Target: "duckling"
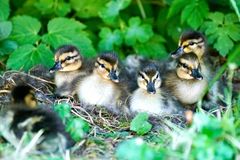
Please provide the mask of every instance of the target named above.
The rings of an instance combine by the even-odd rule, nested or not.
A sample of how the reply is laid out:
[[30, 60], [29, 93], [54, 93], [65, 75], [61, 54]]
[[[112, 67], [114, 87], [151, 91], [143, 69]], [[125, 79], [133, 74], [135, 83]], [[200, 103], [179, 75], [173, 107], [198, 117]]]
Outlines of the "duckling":
[[70, 45], [63, 45], [58, 48], [55, 53], [55, 62], [54, 66], [50, 69], [50, 72], [56, 72], [55, 75], [55, 83], [57, 87], [56, 91], [56, 95], [61, 96], [73, 96], [76, 92], [76, 87], [78, 84], [79, 80], [87, 74], [83, 68], [82, 66], [83, 64], [83, 58], [80, 53], [78, 49], [74, 46]]
[[201, 73], [201, 67], [200, 63], [196, 54], [192, 53], [187, 53], [189, 54], [184, 54], [178, 59], [178, 63], [176, 69], [167, 74], [164, 86], [169, 89], [170, 93], [176, 97], [182, 104], [186, 105], [190, 105], [195, 103], [201, 99], [204, 93], [206, 88], [208, 87], [208, 83], [207, 79], [204, 74]]
[[161, 87], [162, 81], [160, 75], [159, 70], [156, 65], [155, 65], [151, 63], [146, 66], [140, 71], [139, 72], [137, 80], [138, 85], [138, 89], [135, 90], [132, 95], [130, 99], [130, 111], [134, 114], [138, 112], [146, 112], [152, 115], [163, 116], [169, 115], [172, 114], [178, 114], [183, 115], [184, 111], [184, 109], [177, 101], [170, 97], [168, 93]]
[[10, 128], [16, 136], [17, 138], [21, 138], [24, 132], [28, 131], [29, 132], [37, 132], [42, 129], [44, 130], [43, 137], [40, 143], [37, 147], [40, 147], [37, 149], [48, 151], [48, 150], [52, 151], [56, 151], [58, 149], [56, 145], [57, 143], [63, 149], [70, 148], [74, 143], [69, 134], [65, 131], [65, 127], [60, 118], [55, 112], [45, 106], [39, 107], [33, 90], [30, 86], [21, 85], [15, 87], [12, 92], [13, 103], [9, 110], [12, 115], [12, 120], [10, 124]]
[[97, 105], [106, 107], [109, 110], [115, 113], [120, 113], [118, 112], [125, 109], [121, 106], [123, 106], [125, 100], [124, 97], [127, 96], [127, 90], [123, 89], [125, 88], [119, 84], [118, 58], [116, 54], [113, 52], [106, 52], [104, 53], [103, 53], [96, 59], [95, 64], [92, 74], [89, 75], [82, 79], [78, 88], [78, 96], [81, 103], [89, 105]]

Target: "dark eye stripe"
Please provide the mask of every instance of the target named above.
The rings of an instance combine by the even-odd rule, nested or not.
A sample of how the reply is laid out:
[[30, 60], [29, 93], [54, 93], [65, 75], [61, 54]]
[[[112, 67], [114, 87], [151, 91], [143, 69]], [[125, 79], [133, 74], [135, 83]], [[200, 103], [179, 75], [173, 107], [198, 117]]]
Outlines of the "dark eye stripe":
[[140, 74], [139, 72], [139, 74], [146, 83], [148, 83], [148, 81], [141, 72]]
[[76, 55], [72, 56], [68, 56], [63, 60], [60, 62], [63, 63], [68, 60], [74, 59], [74, 58], [79, 56], [80, 55]]
[[109, 72], [110, 72], [110, 69], [106, 68], [104, 64], [100, 63], [101, 62], [97, 61], [98, 65], [102, 66], [103, 68]]
[[185, 63], [184, 63], [179, 62], [179, 65], [183, 67], [183, 68], [190, 69]]

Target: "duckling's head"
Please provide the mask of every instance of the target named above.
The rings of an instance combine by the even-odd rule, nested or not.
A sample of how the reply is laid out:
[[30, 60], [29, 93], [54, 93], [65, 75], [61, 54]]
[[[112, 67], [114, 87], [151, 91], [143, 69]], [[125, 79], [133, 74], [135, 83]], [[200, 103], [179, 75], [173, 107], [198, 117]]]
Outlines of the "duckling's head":
[[190, 53], [192, 52], [196, 54], [199, 59], [201, 59], [201, 58], [205, 52], [206, 46], [206, 41], [204, 35], [202, 33], [195, 31], [185, 31], [180, 37], [180, 38], [177, 50], [171, 53], [172, 58], [178, 58], [182, 55], [186, 53]]
[[53, 67], [50, 70], [50, 72], [59, 71], [74, 71], [78, 69], [82, 66], [82, 56], [81, 56], [79, 51], [75, 46], [69, 45], [63, 45], [56, 50], [54, 60], [55, 58], [55, 63]]
[[13, 100], [14, 103], [17, 104], [23, 104], [30, 108], [35, 108], [37, 105], [37, 99], [35, 98], [35, 94], [33, 89], [31, 87], [24, 85], [21, 85], [14, 87], [11, 93]]
[[155, 94], [157, 89], [161, 86], [161, 81], [160, 74], [158, 70], [156, 65], [152, 64], [148, 64], [147, 66], [143, 67], [144, 68], [140, 71], [139, 72], [137, 82], [139, 87], [145, 90], [150, 94]]
[[101, 54], [97, 59], [95, 63], [95, 67], [94, 71], [98, 73], [99, 75], [105, 79], [107, 79], [117, 83], [119, 82], [118, 71], [117, 72], [118, 66], [118, 58], [116, 54], [112, 52], [108, 52]]
[[190, 54], [185, 54], [180, 57], [178, 61], [177, 69], [176, 70], [177, 76], [181, 79], [192, 80], [190, 79], [202, 80], [203, 78], [203, 77], [200, 71], [200, 64], [197, 56], [193, 53], [188, 53]]

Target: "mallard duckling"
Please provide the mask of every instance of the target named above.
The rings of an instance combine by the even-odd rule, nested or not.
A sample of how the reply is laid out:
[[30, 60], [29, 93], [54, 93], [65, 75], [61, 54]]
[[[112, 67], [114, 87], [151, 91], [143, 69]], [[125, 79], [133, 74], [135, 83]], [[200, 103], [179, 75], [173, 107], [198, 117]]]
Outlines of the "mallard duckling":
[[201, 99], [205, 91], [208, 86], [208, 82], [205, 76], [201, 72], [201, 66], [197, 56], [193, 53], [183, 54], [178, 60], [178, 63], [176, 69], [167, 74], [166, 77], [165, 84], [166, 88], [168, 88], [172, 95], [174, 95], [181, 103], [189, 105], [195, 103]]
[[167, 92], [164, 91], [161, 86], [162, 82], [159, 71], [156, 65], [152, 64], [149, 64], [143, 68], [139, 73], [137, 81], [138, 85], [139, 88], [134, 91], [130, 99], [130, 111], [134, 114], [138, 112], [146, 112], [152, 115], [164, 116], [172, 114], [179, 114], [183, 115], [184, 110], [177, 101], [170, 97]]
[[34, 92], [32, 88], [28, 86], [22, 85], [23, 86], [18, 86], [13, 89], [12, 92], [13, 103], [9, 110], [12, 115], [12, 120], [9, 128], [13, 131], [17, 138], [21, 138], [24, 132], [26, 131], [35, 133], [42, 129], [43, 129], [43, 138], [38, 146], [40, 150], [48, 151], [49, 149], [52, 151], [56, 151], [60, 145], [61, 149], [66, 149], [72, 146], [74, 143], [67, 132], [65, 131], [65, 127], [60, 118], [55, 112], [45, 106], [41, 107], [37, 105], [37, 100], [35, 96]]
[[63, 45], [56, 50], [55, 55], [55, 62], [54, 66], [50, 69], [50, 72], [56, 72], [55, 75], [55, 83], [57, 87], [56, 90], [56, 95], [61, 96], [73, 96], [76, 92], [76, 88], [78, 84], [79, 80], [87, 74], [82, 67], [83, 62], [83, 58], [80, 53], [78, 49], [74, 46], [70, 45]]
[[102, 54], [98, 57], [97, 58], [95, 62], [95, 66], [91, 75], [88, 76], [83, 79], [82, 80], [78, 88], [78, 95], [80, 102], [89, 105], [97, 105], [106, 107], [107, 109], [116, 113], [123, 109], [121, 108], [124, 101], [123, 96], [124, 98], [124, 91], [119, 82], [118, 62], [118, 58], [116, 54], [111, 52], [107, 52]]

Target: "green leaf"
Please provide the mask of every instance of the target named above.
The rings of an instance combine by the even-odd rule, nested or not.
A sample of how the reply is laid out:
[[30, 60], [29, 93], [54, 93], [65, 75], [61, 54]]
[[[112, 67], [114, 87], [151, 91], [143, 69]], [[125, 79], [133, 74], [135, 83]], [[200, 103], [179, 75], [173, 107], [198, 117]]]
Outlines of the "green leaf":
[[194, 1], [185, 7], [183, 11], [182, 10], [181, 19], [182, 23], [185, 22], [187, 22], [188, 25], [195, 29], [196, 29], [203, 23], [204, 19], [208, 14], [209, 10], [207, 2], [204, 0], [200, 0], [202, 1]]
[[2, 21], [4, 22], [0, 22], [0, 40], [6, 39], [10, 34], [12, 30], [12, 23], [9, 21]]
[[66, 120], [66, 118], [70, 118], [71, 116], [71, 108], [69, 104], [65, 103], [62, 103], [58, 104], [54, 106], [54, 110], [57, 112], [61, 119], [65, 122]]
[[16, 42], [15, 41], [7, 40], [2, 40], [4, 41], [0, 41], [0, 53], [1, 57], [3, 55], [8, 55], [14, 51], [18, 46]]
[[116, 29], [112, 32], [110, 28], [108, 28], [104, 27], [103, 29], [102, 27], [100, 32], [99, 35], [101, 39], [98, 46], [99, 46], [99, 49], [103, 51], [110, 50], [114, 50], [114, 46], [117, 45], [115, 46], [120, 46], [122, 44], [123, 40], [123, 36], [120, 30], [118, 29]]
[[229, 14], [223, 15], [223, 13], [217, 12], [213, 13], [210, 13], [209, 16], [209, 20], [204, 23], [204, 28], [205, 32], [208, 37], [208, 40], [210, 44], [213, 44], [213, 47], [219, 51], [222, 56], [226, 56], [229, 52], [234, 46], [234, 41], [236, 42], [240, 41], [240, 25], [238, 21], [235, 19], [237, 19], [236, 15], [232, 14]]
[[71, 10], [70, 4], [66, 3], [65, 2], [61, 0], [57, 1], [53, 0], [40, 0], [33, 5], [44, 15], [56, 14], [58, 16], [64, 16], [70, 12]]
[[83, 137], [84, 139], [84, 137], [89, 130], [90, 128], [87, 122], [86, 122], [80, 118], [76, 117], [72, 118], [71, 118], [67, 121], [66, 128], [67, 131], [75, 141], [80, 141]]
[[71, 5], [73, 9], [77, 12], [77, 16], [81, 18], [85, 18], [96, 17], [98, 16], [99, 9], [100, 10], [105, 7], [106, 3], [110, 0], [80, 0], [82, 1], [76, 0], [70, 0]]
[[120, 11], [126, 8], [130, 5], [131, 1], [132, 0], [110, 0], [112, 1], [108, 2], [104, 8], [100, 10], [99, 15], [102, 19], [107, 21], [109, 22], [114, 21], [117, 16], [118, 16]]
[[0, 11], [0, 21], [4, 21], [7, 20], [10, 13], [10, 11], [9, 0], [1, 0], [0, 3], [1, 8]]
[[17, 16], [12, 19], [13, 27], [12, 33], [9, 38], [18, 42], [18, 44], [22, 45], [23, 44], [33, 44], [40, 39], [40, 35], [39, 37], [38, 33], [41, 27], [41, 23], [35, 18], [28, 16]]
[[10, 56], [7, 62], [7, 68], [27, 71], [28, 70], [35, 65], [39, 64], [43, 64], [44, 66], [49, 67], [53, 65], [53, 55], [49, 48], [42, 44], [41, 44], [37, 47], [32, 46], [34, 45], [27, 44], [25, 45], [23, 45], [16, 49]]
[[168, 56], [166, 49], [163, 43], [165, 41], [162, 37], [158, 35], [154, 35], [148, 42], [144, 43], [139, 43], [133, 46], [136, 53], [143, 55], [144, 55], [144, 57], [152, 58], [163, 59], [167, 58]]
[[152, 127], [152, 126], [148, 121], [148, 114], [146, 113], [139, 113], [132, 121], [130, 125], [130, 129], [131, 131], [135, 131], [138, 135], [143, 135], [150, 131]]
[[153, 31], [151, 25], [147, 24], [141, 24], [141, 21], [139, 17], [134, 17], [129, 20], [129, 27], [127, 27], [125, 34], [125, 43], [130, 46], [134, 46], [137, 42], [144, 43], [148, 41], [153, 35]]
[[83, 30], [86, 26], [84, 25], [78, 21], [72, 20], [74, 19], [60, 18], [53, 18], [48, 24], [48, 33], [43, 36], [42, 38], [43, 42], [44, 42], [51, 45], [55, 49], [62, 45], [66, 44], [70, 44], [75, 45], [79, 48], [82, 54], [87, 57], [91, 57], [95, 55], [96, 53], [91, 41]]
[[180, 13], [185, 6], [187, 6], [188, 3], [189, 5], [189, 1], [183, 0], [174, 0], [170, 6], [168, 14], [168, 16], [166, 17], [170, 18]]

